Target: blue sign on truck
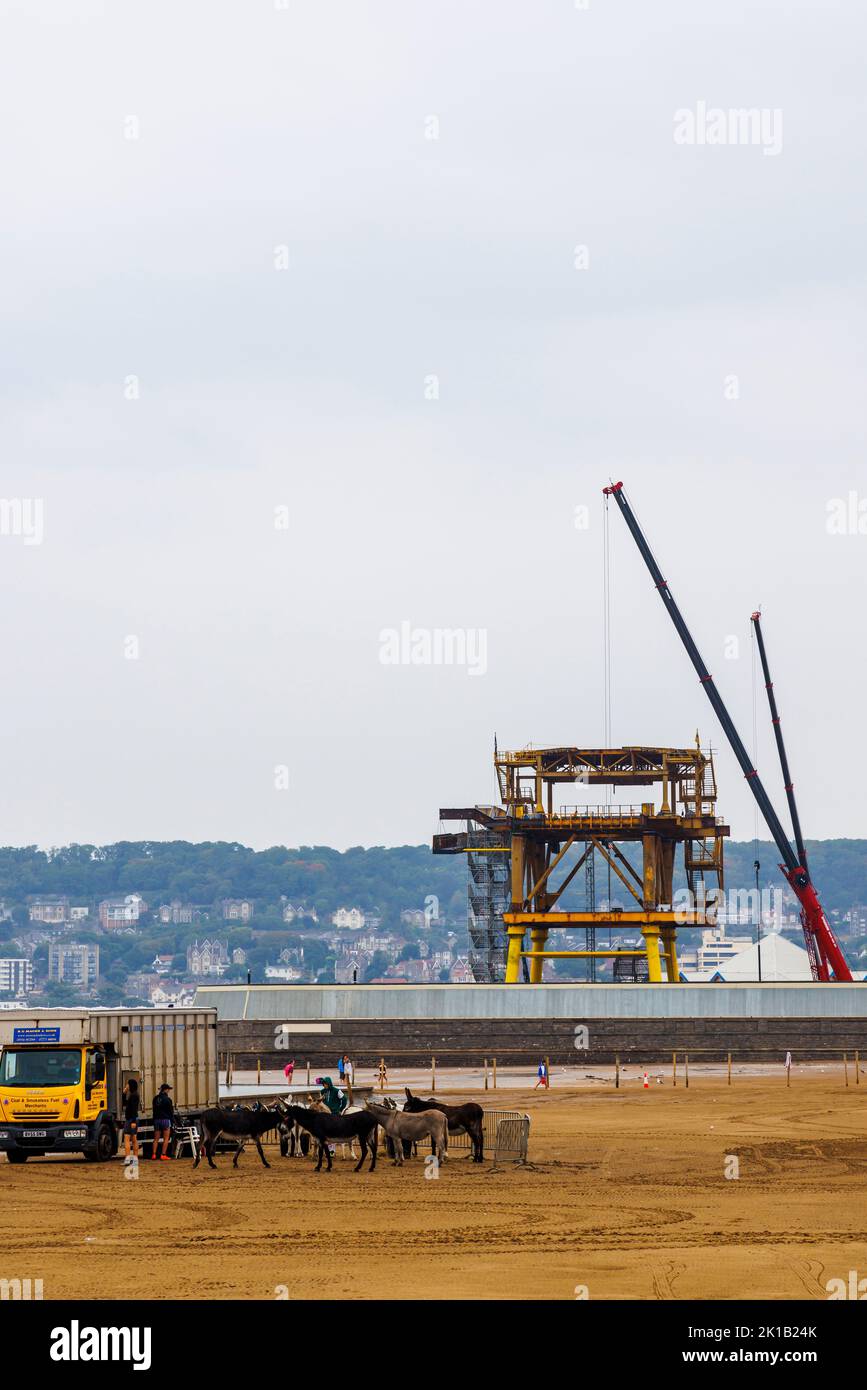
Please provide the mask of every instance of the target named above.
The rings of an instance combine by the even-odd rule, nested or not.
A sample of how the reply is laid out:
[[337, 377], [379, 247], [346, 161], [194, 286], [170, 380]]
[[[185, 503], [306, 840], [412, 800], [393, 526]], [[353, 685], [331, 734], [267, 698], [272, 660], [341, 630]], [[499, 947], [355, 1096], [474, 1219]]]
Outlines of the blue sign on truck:
[[58, 1043], [60, 1039], [60, 1027], [13, 1027], [13, 1043]]

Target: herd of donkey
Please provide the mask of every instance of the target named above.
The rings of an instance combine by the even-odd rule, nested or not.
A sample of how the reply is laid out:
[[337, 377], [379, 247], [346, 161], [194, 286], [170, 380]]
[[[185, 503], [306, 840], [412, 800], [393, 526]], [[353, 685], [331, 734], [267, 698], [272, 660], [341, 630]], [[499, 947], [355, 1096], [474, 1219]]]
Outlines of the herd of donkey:
[[448, 1135], [466, 1133], [471, 1138], [473, 1162], [483, 1162], [483, 1108], [474, 1101], [455, 1106], [413, 1096], [408, 1087], [402, 1111], [387, 1097], [381, 1105], [369, 1100], [362, 1106], [352, 1107], [335, 1116], [321, 1101], [313, 1099], [306, 1105], [292, 1105], [279, 1100], [273, 1105], [230, 1108], [214, 1107], [201, 1116], [201, 1144], [196, 1153], [194, 1167], [198, 1166], [203, 1152], [211, 1168], [215, 1168], [214, 1155], [218, 1141], [235, 1142], [234, 1168], [247, 1142], [253, 1139], [264, 1167], [269, 1167], [260, 1142], [263, 1135], [278, 1131], [282, 1156], [306, 1156], [314, 1142], [318, 1145], [317, 1173], [326, 1159], [328, 1173], [332, 1168], [332, 1149], [338, 1143], [349, 1147], [351, 1156], [355, 1158], [355, 1140], [360, 1144], [360, 1156], [353, 1171], [360, 1171], [369, 1152], [369, 1173], [376, 1168], [378, 1130], [382, 1128], [386, 1148], [395, 1164], [402, 1165], [418, 1143], [430, 1140], [432, 1153], [440, 1164], [447, 1157]]

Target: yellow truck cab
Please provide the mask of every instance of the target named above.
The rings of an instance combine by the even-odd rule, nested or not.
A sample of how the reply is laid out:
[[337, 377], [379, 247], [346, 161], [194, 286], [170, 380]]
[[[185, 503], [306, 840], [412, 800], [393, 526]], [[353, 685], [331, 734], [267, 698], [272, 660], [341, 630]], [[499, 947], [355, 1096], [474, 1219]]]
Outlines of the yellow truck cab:
[[217, 1102], [216, 1009], [199, 1009], [10, 1011], [0, 1014], [0, 1149], [12, 1164], [50, 1153], [81, 1152], [89, 1161], [106, 1161], [118, 1152], [118, 1132], [123, 1118], [122, 1090], [130, 1078], [137, 1079], [142, 1095], [141, 1129], [144, 1137], [153, 1130], [146, 1113], [151, 1099], [165, 1080], [172, 1085], [177, 1106], [192, 1115]]

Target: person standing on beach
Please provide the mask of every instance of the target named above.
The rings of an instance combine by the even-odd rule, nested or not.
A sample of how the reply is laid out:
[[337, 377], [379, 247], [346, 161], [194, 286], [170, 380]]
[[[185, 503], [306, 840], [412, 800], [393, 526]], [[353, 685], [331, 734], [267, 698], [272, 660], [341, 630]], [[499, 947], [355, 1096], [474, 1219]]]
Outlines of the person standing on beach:
[[[172, 1088], [169, 1083], [162, 1083], [159, 1092], [154, 1098], [152, 1110], [154, 1126], [154, 1139], [151, 1159], [169, 1160], [168, 1148], [174, 1116], [174, 1109], [172, 1100], [169, 1094]], [[157, 1152], [162, 1143], [162, 1153]]]
[[125, 1157], [124, 1166], [128, 1165], [133, 1157], [136, 1161], [139, 1157], [138, 1136], [138, 1119], [141, 1099], [137, 1080], [133, 1078], [129, 1078], [123, 1092], [124, 1115], [123, 1132]]

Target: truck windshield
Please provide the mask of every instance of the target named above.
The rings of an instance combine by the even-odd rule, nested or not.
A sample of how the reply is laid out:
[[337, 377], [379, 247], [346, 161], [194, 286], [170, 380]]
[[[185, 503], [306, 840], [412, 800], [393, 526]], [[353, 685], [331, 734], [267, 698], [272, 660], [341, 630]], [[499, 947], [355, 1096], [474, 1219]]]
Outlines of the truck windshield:
[[0, 1065], [0, 1085], [14, 1087], [74, 1086], [79, 1082], [81, 1075], [82, 1056], [80, 1051], [72, 1049], [49, 1050], [4, 1048]]

